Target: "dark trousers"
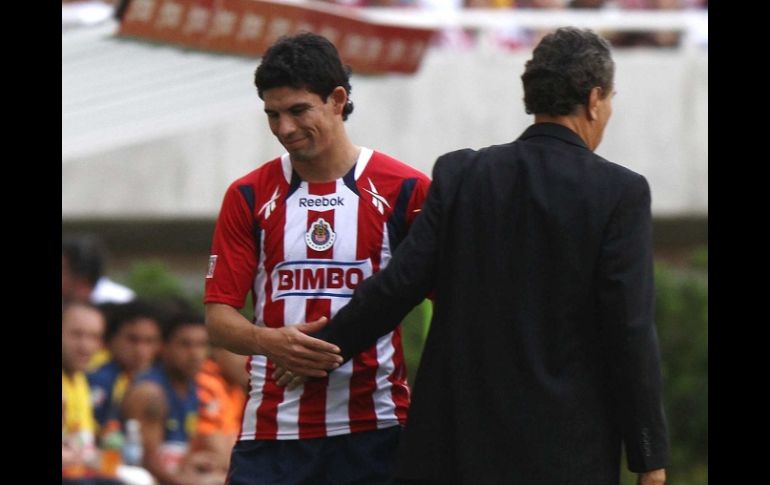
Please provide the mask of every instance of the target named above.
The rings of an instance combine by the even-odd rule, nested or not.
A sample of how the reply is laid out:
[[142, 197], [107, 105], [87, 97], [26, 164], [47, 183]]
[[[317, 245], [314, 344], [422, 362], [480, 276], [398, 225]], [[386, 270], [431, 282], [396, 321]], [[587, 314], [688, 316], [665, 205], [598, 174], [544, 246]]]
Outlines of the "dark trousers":
[[323, 438], [296, 440], [259, 440], [239, 441], [233, 449], [226, 485], [390, 485], [395, 455], [401, 431], [400, 425], [384, 429]]

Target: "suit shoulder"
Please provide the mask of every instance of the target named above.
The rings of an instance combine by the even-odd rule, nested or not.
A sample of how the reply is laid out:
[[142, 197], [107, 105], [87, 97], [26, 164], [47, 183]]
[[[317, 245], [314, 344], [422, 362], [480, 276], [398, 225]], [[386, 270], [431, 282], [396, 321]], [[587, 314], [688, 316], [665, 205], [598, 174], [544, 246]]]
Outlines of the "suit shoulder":
[[474, 159], [482, 160], [488, 158], [494, 158], [511, 150], [515, 143], [515, 142], [503, 144], [491, 145], [477, 149], [467, 148], [460, 149], [448, 152], [441, 156], [439, 159], [469, 160]]
[[470, 161], [476, 158], [479, 151], [468, 148], [451, 151], [439, 156], [434, 165], [434, 175], [438, 169], [438, 171], [447, 172], [458, 170]]
[[433, 178], [435, 181], [438, 176], [449, 177], [460, 177], [464, 174], [485, 172], [492, 169], [502, 159], [511, 159], [511, 155], [514, 143], [506, 143], [508, 144], [492, 145], [477, 149], [466, 148], [453, 151], [446, 153], [437, 159], [433, 172]]
[[602, 171], [603, 173], [614, 177], [624, 183], [631, 184], [639, 184], [646, 183], [646, 178], [642, 175], [622, 165], [610, 161], [598, 155], [593, 154], [593, 160]]
[[612, 191], [615, 195], [618, 204], [634, 204], [642, 202], [650, 204], [651, 190], [648, 181], [644, 176], [628, 168], [613, 162], [611, 162], [597, 155], [594, 155], [597, 167], [600, 167], [599, 176], [613, 187]]

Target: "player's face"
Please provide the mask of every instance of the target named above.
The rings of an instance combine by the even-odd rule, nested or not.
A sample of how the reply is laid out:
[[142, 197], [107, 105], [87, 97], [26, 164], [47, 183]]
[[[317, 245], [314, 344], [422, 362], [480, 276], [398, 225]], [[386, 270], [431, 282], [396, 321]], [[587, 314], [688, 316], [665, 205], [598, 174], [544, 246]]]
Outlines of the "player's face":
[[279, 87], [266, 90], [263, 94], [264, 100], [264, 108], [272, 132], [290, 155], [293, 161], [312, 161], [326, 154], [336, 141], [339, 126], [342, 122], [340, 114], [344, 103], [340, 106], [337, 90], [342, 90], [344, 98], [344, 88], [339, 88], [324, 102], [318, 94], [312, 93], [305, 89], [297, 89], [289, 87]]

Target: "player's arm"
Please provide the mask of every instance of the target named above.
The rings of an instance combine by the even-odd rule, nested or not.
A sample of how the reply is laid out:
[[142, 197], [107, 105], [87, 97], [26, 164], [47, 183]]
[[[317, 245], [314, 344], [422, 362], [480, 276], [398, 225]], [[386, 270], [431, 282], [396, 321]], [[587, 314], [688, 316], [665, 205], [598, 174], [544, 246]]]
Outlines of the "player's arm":
[[[244, 355], [265, 355], [277, 364], [293, 369], [301, 369], [309, 375], [320, 377], [326, 376], [326, 370], [338, 366], [339, 356], [332, 355], [338, 347], [302, 334], [301, 330], [307, 327], [294, 328], [290, 327], [270, 328], [255, 325], [240, 314], [236, 308], [242, 308], [255, 278], [258, 260], [261, 232], [259, 221], [254, 218], [255, 195], [251, 186], [236, 182], [227, 190], [216, 224], [206, 280], [205, 310], [207, 327], [213, 343], [233, 352]], [[308, 324], [311, 331], [316, 331], [325, 324], [325, 320]]]
[[265, 355], [279, 366], [313, 377], [323, 377], [327, 375], [326, 371], [338, 367], [342, 360], [339, 354], [339, 348], [335, 345], [312, 337], [306, 334], [318, 332], [328, 321], [325, 317], [308, 323], [277, 328], [260, 327], [251, 323], [234, 308], [226, 304], [216, 303], [206, 303], [206, 321], [210, 337], [213, 343], [233, 352], [244, 355]]

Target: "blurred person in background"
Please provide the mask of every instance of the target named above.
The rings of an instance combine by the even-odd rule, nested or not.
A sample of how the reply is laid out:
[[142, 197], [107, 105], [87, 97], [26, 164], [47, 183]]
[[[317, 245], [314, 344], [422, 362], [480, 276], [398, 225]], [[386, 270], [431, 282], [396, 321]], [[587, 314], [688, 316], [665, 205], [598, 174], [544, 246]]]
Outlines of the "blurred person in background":
[[[660, 47], [671, 48], [678, 47], [681, 41], [682, 33], [678, 31], [668, 30], [653, 30], [649, 31], [628, 31], [608, 33], [608, 39], [615, 47]], [[615, 5], [619, 8], [625, 10], [679, 10], [685, 7], [685, 0], [617, 0]]]
[[86, 301], [96, 304], [112, 302], [117, 303], [126, 303], [136, 296], [132, 290], [111, 280], [104, 274], [105, 268], [105, 251], [102, 243], [97, 237], [90, 235], [66, 236], [62, 238], [62, 302]]
[[605, 7], [607, 0], [571, 0], [568, 4], [568, 8], [575, 9], [601, 9]]
[[124, 304], [111, 304], [107, 314], [108, 322], [106, 336], [106, 341], [111, 357], [109, 361], [88, 374], [88, 379], [91, 391], [91, 399], [97, 424], [102, 428], [110, 421], [124, 422], [120, 412], [122, 400], [128, 387], [138, 375], [148, 370], [154, 365], [161, 350], [162, 341], [158, 310], [145, 301], [135, 300]]
[[[389, 483], [394, 454], [410, 401], [399, 328], [393, 330], [327, 379], [325, 371], [336, 366], [340, 359], [334, 346], [320, 342], [316, 348], [296, 358], [291, 353], [299, 342], [313, 340], [300, 330], [315, 331], [346, 302], [357, 284], [386, 265], [419, 212], [430, 181], [424, 174], [381, 152], [352, 144], [344, 124], [353, 109], [349, 68], [341, 63], [336, 47], [322, 36], [306, 33], [280, 39], [265, 52], [254, 78], [271, 131], [288, 152], [233, 182], [226, 192], [214, 233], [205, 293], [207, 323], [213, 342], [233, 352], [250, 356], [251, 387], [239, 439], [232, 452], [228, 481], [230, 485], [253, 484], [257, 476], [263, 483], [376, 484]], [[303, 361], [317, 358], [323, 362], [309, 371], [321, 379], [288, 391], [277, 385], [283, 367], [302, 367]], [[238, 312], [251, 290], [255, 304], [255, 322], [250, 322]]]
[[396, 477], [404, 484], [440, 484], [513, 483], [521, 485], [619, 485], [621, 449], [625, 448], [628, 466], [642, 485], [663, 485], [669, 460], [668, 433], [663, 410], [659, 344], [655, 327], [651, 205], [649, 185], [643, 176], [594, 154], [612, 113], [615, 67], [608, 42], [589, 30], [562, 28], [542, 38], [522, 74], [526, 112], [534, 115], [534, 123], [515, 141], [478, 150], [458, 150], [439, 157], [433, 169], [433, 182], [421, 215], [387, 267], [358, 286], [350, 302], [317, 335], [339, 346], [346, 360], [387, 332], [430, 291], [435, 291], [434, 316], [422, 356], [408, 422], [399, 449]]
[[[474, 45], [476, 33], [472, 31], [458, 26], [450, 26], [439, 29], [431, 38], [431, 44], [438, 47], [456, 50], [468, 50]], [[422, 9], [435, 11], [437, 15], [450, 15], [461, 10], [465, 7], [464, 0], [415, 0], [417, 7]]]
[[[104, 275], [105, 267], [106, 252], [100, 239], [93, 235], [69, 235], [62, 238], [62, 303], [75, 301], [88, 302], [98, 305], [113, 303], [124, 303], [132, 300], [136, 296], [132, 290], [124, 286], [114, 282]], [[90, 371], [109, 361], [109, 350], [103, 345], [101, 350], [94, 355], [89, 366]]]
[[[502, 45], [511, 48], [520, 48], [531, 49], [540, 42], [543, 37], [555, 29], [529, 28], [509, 28], [507, 29], [502, 29], [498, 35], [498, 42]], [[516, 7], [520, 9], [545, 10], [560, 10], [565, 8], [565, 0], [519, 0]]]
[[93, 476], [98, 465], [98, 459], [95, 440], [96, 425], [89, 396], [89, 388], [85, 373], [91, 358], [101, 348], [103, 335], [105, 328], [105, 320], [100, 310], [87, 302], [71, 302], [63, 306], [62, 313], [62, 483], [88, 483], [80, 480]]
[[199, 412], [196, 431], [191, 443], [191, 455], [208, 454], [213, 462], [215, 469], [221, 473], [223, 481], [229, 466], [231, 451], [239, 436], [243, 410], [246, 401], [249, 384], [249, 376], [246, 369], [247, 357], [230, 352], [220, 347], [214, 346], [210, 352], [210, 356], [203, 365], [196, 378], [198, 388]]
[[186, 468], [181, 465], [189, 447], [189, 440], [195, 431], [199, 405], [195, 377], [207, 356], [209, 340], [203, 317], [193, 312], [188, 311], [175, 314], [162, 322], [163, 345], [159, 365], [137, 377], [123, 399], [122, 412], [126, 419], [139, 420], [144, 452], [143, 465], [162, 485], [202, 485], [209, 482], [211, 465], [201, 468]]

